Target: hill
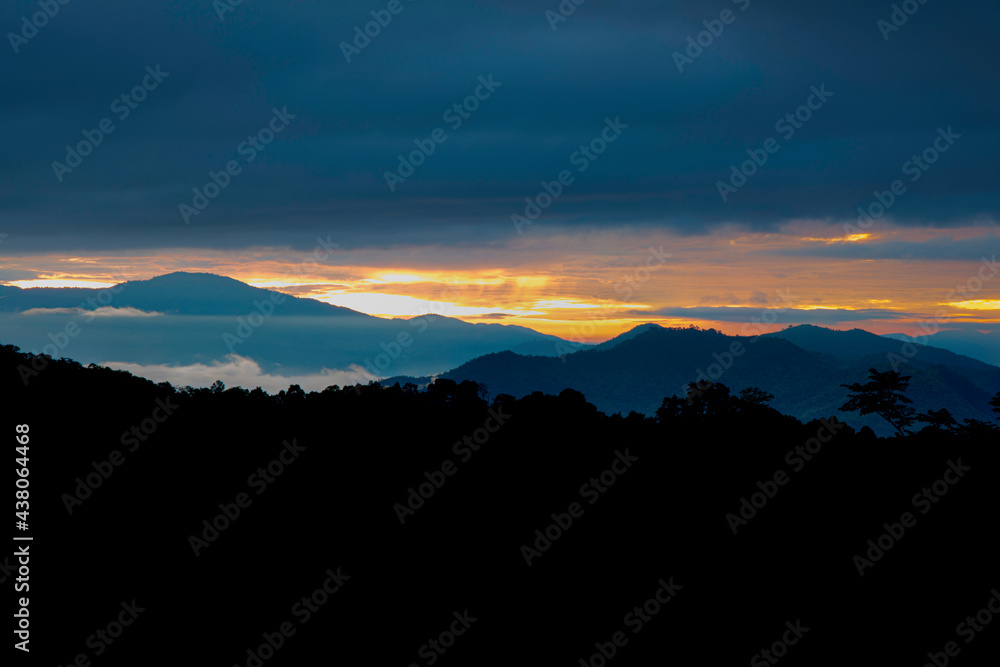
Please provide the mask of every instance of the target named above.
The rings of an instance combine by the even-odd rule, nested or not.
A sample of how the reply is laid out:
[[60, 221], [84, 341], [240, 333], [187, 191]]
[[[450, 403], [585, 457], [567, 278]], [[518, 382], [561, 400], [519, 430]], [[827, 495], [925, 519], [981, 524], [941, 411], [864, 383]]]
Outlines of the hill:
[[[262, 289], [220, 275], [178, 272], [142, 281], [129, 281], [107, 289], [5, 287], [0, 293], [0, 342], [56, 356], [66, 355], [85, 363], [112, 363], [178, 367], [232, 363], [230, 354], [257, 362], [263, 373], [282, 375], [321, 375], [326, 371], [355, 369], [374, 378], [402, 373], [425, 374], [441, 372], [481, 355], [504, 350], [556, 355], [563, 340], [522, 326], [487, 323], [472, 323], [432, 314], [409, 319], [376, 317], [314, 300]], [[61, 347], [52, 348], [68, 326], [78, 332]]]
[[[892, 352], [900, 356], [900, 343], [858, 330], [843, 332], [815, 327], [800, 327], [757, 338], [728, 336], [712, 330], [645, 328], [632, 336], [626, 336], [611, 348], [585, 350], [557, 358], [529, 357], [506, 352], [482, 356], [438, 376], [457, 381], [470, 380], [486, 384], [491, 392], [523, 396], [535, 391], [557, 393], [569, 387], [583, 392], [602, 412], [627, 414], [632, 411], [652, 416], [666, 394], [683, 396], [688, 382], [705, 379], [720, 381], [736, 391], [754, 385], [774, 395], [773, 406], [781, 412], [806, 420], [837, 413], [847, 396], [842, 384], [867, 381], [868, 369], [892, 370]], [[909, 395], [918, 411], [947, 408], [958, 418], [992, 419], [987, 401], [1000, 387], [1000, 368], [936, 348], [922, 347], [898, 369], [912, 376]], [[843, 415], [854, 427], [868, 426], [887, 436], [892, 429], [875, 416]], [[425, 378], [412, 380], [419, 385], [430, 381]]]
[[[994, 331], [985, 333], [974, 330], [947, 330], [924, 336], [919, 339], [922, 343], [951, 351], [957, 354], [971, 357], [993, 365], [1000, 365], [1000, 333]], [[904, 341], [914, 342], [918, 340], [906, 334], [887, 334], [884, 336]]]

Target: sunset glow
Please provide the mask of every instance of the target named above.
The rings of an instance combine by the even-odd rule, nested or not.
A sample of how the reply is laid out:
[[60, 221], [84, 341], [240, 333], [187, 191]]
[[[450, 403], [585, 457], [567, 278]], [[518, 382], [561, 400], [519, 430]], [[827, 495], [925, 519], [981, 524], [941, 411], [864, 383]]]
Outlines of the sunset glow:
[[[493, 268], [456, 267], [443, 271], [433, 254], [423, 258], [379, 248], [339, 248], [323, 262], [316, 262], [308, 252], [269, 247], [213, 252], [167, 249], [131, 259], [127, 267], [114, 256], [46, 255], [5, 259], [5, 267], [37, 276], [5, 283], [22, 287], [47, 286], [106, 287], [116, 284], [107, 278], [144, 279], [175, 271], [210, 272], [299, 297], [311, 298], [381, 317], [412, 317], [433, 313], [475, 322], [516, 324], [579, 341], [603, 341], [646, 321], [668, 326], [694, 325], [734, 334], [768, 309], [775, 309], [773, 327], [809, 322], [842, 328], [861, 327], [877, 333], [916, 333], [944, 307], [944, 321], [1000, 324], [1000, 278], [980, 280], [981, 259], [956, 260], [947, 255], [964, 253], [976, 259], [980, 248], [996, 247], [997, 235], [976, 227], [943, 230], [898, 228], [885, 223], [878, 234], [837, 235], [838, 226], [803, 222], [786, 226], [781, 233], [750, 233], [736, 229], [695, 236], [645, 231], [545, 236], [512, 240], [510, 245], [476, 251], [479, 263]], [[971, 298], [943, 301], [958, 286]], [[665, 261], [652, 261], [651, 248], [671, 253]], [[879, 294], [871, 294], [871, 284], [879, 284]]]
[[30, 288], [104, 288], [113, 286], [118, 283], [87, 279], [72, 279], [53, 278], [49, 279], [43, 279], [12, 281], [6, 284], [18, 287], [25, 289]]

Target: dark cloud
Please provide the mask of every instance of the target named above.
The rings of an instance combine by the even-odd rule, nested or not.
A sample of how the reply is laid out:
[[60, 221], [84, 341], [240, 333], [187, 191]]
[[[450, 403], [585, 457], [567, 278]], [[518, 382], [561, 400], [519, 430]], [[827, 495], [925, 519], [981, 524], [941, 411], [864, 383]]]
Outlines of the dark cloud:
[[[833, 3], [726, 3], [585, 2], [553, 31], [544, 13], [560, 3], [402, 1], [403, 10], [348, 64], [339, 46], [386, 4], [375, 0], [330, 3], [247, 0], [219, 19], [211, 2], [130, 3], [94, 0], [68, 3], [15, 52], [6, 38], [2, 52], [0, 114], [6, 133], [0, 165], [0, 220], [16, 252], [145, 247], [239, 247], [269, 244], [310, 246], [315, 234], [335, 231], [344, 244], [489, 242], [515, 234], [509, 218], [565, 168], [575, 177], [533, 228], [656, 224], [692, 234], [727, 221], [762, 229], [796, 218], [844, 220], [901, 176], [902, 164], [931, 144], [939, 127], [951, 127], [962, 136], [892, 207], [892, 220], [905, 225], [951, 225], [978, 217], [993, 225], [1000, 207], [993, 176], [1000, 143], [1000, 76], [995, 66], [1000, 50], [992, 30], [1000, 18], [995, 2], [928, 2], [886, 41], [876, 25], [892, 8], [855, 0]], [[296, 118], [187, 226], [177, 209], [238, 154], [240, 143], [267, 126], [273, 109], [286, 107]], [[769, 137], [778, 137], [781, 148], [725, 203], [715, 185]], [[382, 175], [440, 126], [449, 137], [392, 193]], [[737, 18], [680, 74], [671, 56], [727, 7]], [[116, 128], [59, 183], [51, 166], [106, 117]], [[580, 146], [599, 136], [608, 116], [630, 126], [580, 174], [569, 160]], [[812, 85], [834, 93], [790, 139], [782, 139], [774, 123], [806, 102]], [[113, 112], [112, 100], [142, 83], [147, 65], [170, 73], [124, 120]], [[455, 131], [442, 114], [474, 93], [480, 75], [502, 83]], [[38, 3], [17, 1], [0, 8], [2, 32], [17, 32]]]
[[11, 282], [25, 280], [33, 280], [39, 278], [39, 273], [35, 271], [14, 269], [0, 269], [0, 282], [8, 283]]
[[996, 253], [1000, 251], [1000, 232], [991, 232], [975, 237], [957, 240], [946, 236], [920, 242], [893, 239], [858, 242], [825, 243], [802, 247], [771, 249], [759, 253], [789, 256], [801, 256], [858, 259], [940, 260], [980, 261], [984, 258], [995, 260]]

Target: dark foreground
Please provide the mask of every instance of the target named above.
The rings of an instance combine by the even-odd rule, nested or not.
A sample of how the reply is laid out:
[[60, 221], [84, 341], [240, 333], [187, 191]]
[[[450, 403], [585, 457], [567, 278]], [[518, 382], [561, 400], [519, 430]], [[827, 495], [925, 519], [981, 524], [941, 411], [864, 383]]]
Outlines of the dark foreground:
[[[805, 423], [732, 398], [664, 409], [657, 418], [604, 416], [575, 392], [484, 401], [473, 383], [437, 383], [423, 394], [406, 387], [329, 389], [317, 394], [203, 390], [181, 392], [118, 372], [53, 361], [25, 386], [16, 369], [27, 357], [5, 347], [0, 352], [4, 432], [15, 484], [28, 453], [28, 516], [8, 493], [9, 533], [34, 539], [12, 542], [0, 564], [10, 643], [15, 645], [23, 598], [27, 599], [30, 655], [13, 648], [17, 664], [376, 665], [544, 665], [791, 664], [987, 665], [1000, 653], [1000, 573], [997, 540], [999, 458], [997, 433], [957, 434], [926, 430], [908, 438], [881, 439], [829, 420]], [[17, 452], [18, 425], [27, 425], [27, 451]]]

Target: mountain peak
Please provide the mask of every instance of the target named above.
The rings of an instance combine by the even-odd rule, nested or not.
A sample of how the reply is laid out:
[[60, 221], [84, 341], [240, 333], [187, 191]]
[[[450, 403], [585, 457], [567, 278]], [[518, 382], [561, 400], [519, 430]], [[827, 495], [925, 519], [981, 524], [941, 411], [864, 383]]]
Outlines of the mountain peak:
[[591, 348], [595, 350], [605, 350], [616, 346], [619, 344], [651, 331], [664, 329], [661, 325], [654, 323], [648, 322], [636, 326], [629, 330]]
[[145, 279], [130, 280], [120, 284], [128, 286], [139, 285], [161, 289], [183, 289], [188, 288], [224, 290], [234, 291], [251, 289], [256, 290], [261, 289], [252, 286], [237, 279], [221, 275], [205, 272], [191, 272], [177, 271]]

